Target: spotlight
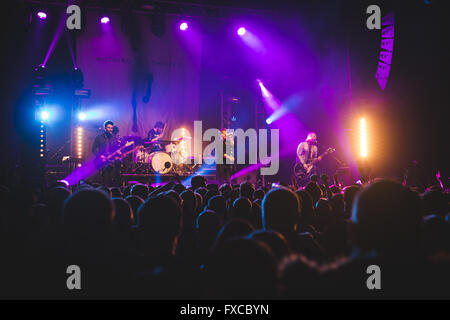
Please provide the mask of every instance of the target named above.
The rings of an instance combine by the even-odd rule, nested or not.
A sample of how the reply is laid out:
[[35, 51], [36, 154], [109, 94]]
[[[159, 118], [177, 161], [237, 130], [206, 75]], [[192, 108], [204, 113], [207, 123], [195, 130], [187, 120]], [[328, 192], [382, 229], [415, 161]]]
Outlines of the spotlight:
[[245, 35], [246, 31], [245, 27], [241, 27], [237, 30], [237, 34], [240, 36], [241, 36]]
[[87, 119], [87, 117], [86, 113], [82, 112], [81, 111], [78, 115], [79, 120], [83, 121]]
[[366, 122], [365, 118], [361, 118], [360, 121], [360, 154], [362, 158], [366, 158], [368, 155], [367, 136], [367, 131]]
[[49, 119], [50, 115], [51, 114], [47, 111], [45, 110], [41, 112], [40, 116], [42, 121], [45, 121]]
[[43, 20], [47, 18], [47, 14], [44, 12], [43, 11], [39, 11], [37, 14], [38, 17]]
[[271, 119], [270, 117], [266, 119], [266, 123], [269, 125], [273, 122], [272, 117]]
[[179, 27], [180, 29], [180, 30], [184, 31], [188, 29], [188, 24], [186, 22], [182, 22]]
[[105, 16], [101, 18], [100, 21], [102, 24], [106, 24], [110, 22], [110, 18], [106, 16]]

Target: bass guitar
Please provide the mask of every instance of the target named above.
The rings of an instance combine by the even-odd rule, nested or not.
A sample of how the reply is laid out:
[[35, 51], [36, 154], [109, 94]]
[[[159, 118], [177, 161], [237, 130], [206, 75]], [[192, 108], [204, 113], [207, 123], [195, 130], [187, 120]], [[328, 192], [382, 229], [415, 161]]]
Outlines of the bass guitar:
[[297, 178], [301, 180], [305, 179], [309, 176], [311, 172], [324, 157], [336, 151], [336, 149], [332, 148], [328, 148], [327, 150], [318, 157], [312, 160], [306, 164], [306, 169], [301, 162], [296, 163], [294, 167], [294, 174]]

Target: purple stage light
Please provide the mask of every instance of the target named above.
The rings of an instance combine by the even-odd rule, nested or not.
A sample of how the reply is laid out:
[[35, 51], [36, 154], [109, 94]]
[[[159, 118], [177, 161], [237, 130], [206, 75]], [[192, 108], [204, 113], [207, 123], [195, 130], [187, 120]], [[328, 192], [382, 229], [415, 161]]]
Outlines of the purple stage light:
[[246, 31], [245, 27], [241, 27], [237, 30], [237, 34], [240, 36], [244, 36], [246, 32]]
[[100, 21], [102, 24], [106, 24], [110, 22], [110, 18], [106, 16], [105, 16], [101, 18]]
[[265, 98], [270, 98], [271, 96], [270, 92], [267, 89], [264, 85], [260, 80], [257, 80], [260, 87], [262, 93]]
[[186, 22], [182, 22], [179, 27], [180, 29], [180, 30], [184, 31], [188, 29], [188, 24]]
[[45, 19], [47, 18], [47, 14], [45, 12], [41, 11], [40, 10], [37, 14], [37, 16], [41, 19]]

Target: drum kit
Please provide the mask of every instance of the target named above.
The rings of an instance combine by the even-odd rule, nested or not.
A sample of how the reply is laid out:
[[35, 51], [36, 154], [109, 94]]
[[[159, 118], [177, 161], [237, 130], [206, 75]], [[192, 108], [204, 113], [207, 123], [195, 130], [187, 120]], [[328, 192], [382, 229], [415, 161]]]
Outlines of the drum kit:
[[[182, 175], [187, 175], [192, 174], [195, 167], [195, 165], [186, 164], [190, 154], [183, 145], [182, 142], [192, 139], [189, 137], [181, 137], [180, 139], [172, 140], [158, 140], [157, 143], [163, 146], [163, 150], [155, 150], [154, 143], [145, 142], [137, 143], [138, 146], [129, 151], [129, 155], [124, 161], [124, 171], [136, 174], [159, 174], [163, 175], [172, 173], [176, 173]], [[122, 140], [132, 139], [132, 137], [123, 137]]]

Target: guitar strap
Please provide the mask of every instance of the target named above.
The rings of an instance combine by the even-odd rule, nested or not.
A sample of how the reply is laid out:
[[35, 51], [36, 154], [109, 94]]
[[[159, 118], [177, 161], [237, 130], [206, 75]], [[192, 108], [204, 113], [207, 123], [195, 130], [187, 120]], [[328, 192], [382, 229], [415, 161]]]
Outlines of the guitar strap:
[[308, 156], [307, 163], [310, 163], [311, 162], [312, 148], [312, 144], [311, 146], [308, 142], [307, 144], [309, 149], [308, 152]]

